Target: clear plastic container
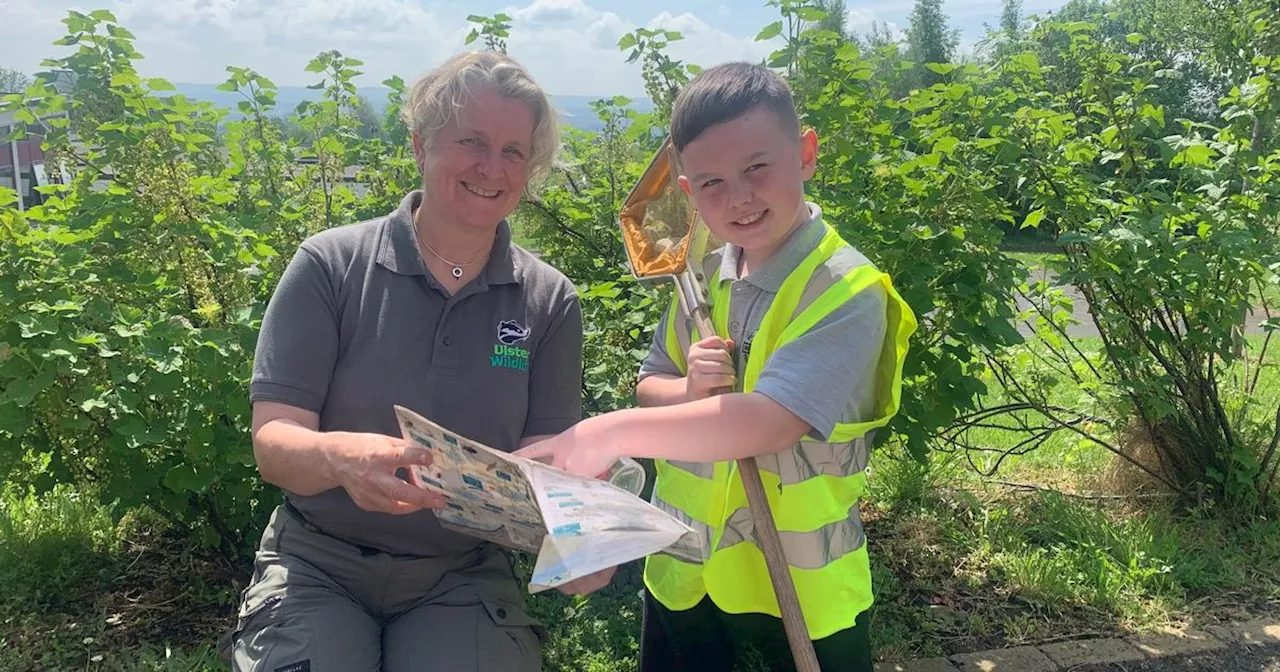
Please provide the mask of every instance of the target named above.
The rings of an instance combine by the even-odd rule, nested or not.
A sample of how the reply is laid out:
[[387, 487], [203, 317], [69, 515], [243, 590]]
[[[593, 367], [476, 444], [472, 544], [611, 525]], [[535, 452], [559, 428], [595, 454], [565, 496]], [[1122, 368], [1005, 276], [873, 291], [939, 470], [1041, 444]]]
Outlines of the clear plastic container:
[[607, 480], [612, 484], [626, 490], [639, 497], [643, 490], [646, 480], [646, 475], [642, 466], [637, 462], [629, 458], [624, 457], [609, 467]]

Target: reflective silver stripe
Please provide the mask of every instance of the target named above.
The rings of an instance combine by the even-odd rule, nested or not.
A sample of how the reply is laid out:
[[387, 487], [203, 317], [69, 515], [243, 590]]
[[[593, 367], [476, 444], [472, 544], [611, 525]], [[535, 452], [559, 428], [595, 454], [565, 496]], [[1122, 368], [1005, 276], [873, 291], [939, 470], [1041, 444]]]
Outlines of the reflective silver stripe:
[[687, 309], [679, 299], [675, 299], [678, 303], [678, 308], [672, 316], [678, 321], [674, 330], [679, 351], [681, 354], [681, 361], [685, 362], [684, 368], [687, 375], [687, 359], [691, 343], [690, 339], [693, 327], [692, 323], [692, 319]]
[[824, 262], [815, 269], [808, 282], [793, 313], [793, 318], [799, 315], [815, 301], [828, 289], [834, 285], [852, 270], [857, 267], [871, 263], [865, 256], [853, 248], [846, 246], [841, 246]]
[[[684, 302], [679, 300], [679, 292], [675, 291], [673, 300], [677, 300], [678, 308], [675, 312], [675, 316], [678, 320], [675, 330], [679, 350], [685, 359], [687, 368], [687, 356], [692, 343], [695, 328], [691, 314]], [[702, 261], [702, 273], [709, 291], [710, 281], [720, 264], [722, 254], [720, 249], [706, 255]]]
[[698, 477], [711, 480], [714, 476], [714, 463], [706, 463], [682, 461], [676, 461], [664, 460], [665, 464], [690, 473]]
[[651, 503], [656, 507], [666, 512], [687, 525], [693, 529], [693, 533], [684, 535], [673, 545], [662, 551], [666, 554], [686, 562], [702, 564], [710, 555], [710, 550], [714, 532], [710, 526], [694, 519], [684, 512], [666, 501], [654, 493], [651, 498]]
[[776, 473], [782, 485], [792, 485], [820, 475], [843, 477], [865, 471], [869, 458], [866, 437], [861, 437], [850, 443], [828, 443], [804, 440], [795, 449], [756, 457], [760, 470]]
[[[831, 523], [810, 532], [778, 531], [789, 566], [800, 569], [817, 570], [842, 557], [863, 547], [865, 535], [856, 503], [850, 510], [847, 518]], [[728, 519], [717, 550], [728, 548], [743, 542], [750, 542], [759, 547], [760, 543], [755, 535], [754, 524], [749, 508], [743, 507], [735, 511]]]
[[689, 533], [683, 536], [672, 545], [658, 552], [659, 555], [666, 555], [686, 563], [700, 565], [706, 562], [704, 549], [708, 547], [710, 543], [703, 543], [700, 537], [694, 533]]

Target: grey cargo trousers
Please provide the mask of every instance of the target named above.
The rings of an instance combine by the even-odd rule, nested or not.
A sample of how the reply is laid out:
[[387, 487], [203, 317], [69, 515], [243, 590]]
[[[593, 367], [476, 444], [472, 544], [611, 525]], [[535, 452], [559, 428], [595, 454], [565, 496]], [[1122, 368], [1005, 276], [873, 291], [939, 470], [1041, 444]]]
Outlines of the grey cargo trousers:
[[436, 672], [505, 671], [534, 672], [540, 668], [542, 627], [525, 613], [509, 559], [502, 549], [486, 544], [464, 555], [432, 558], [394, 556], [366, 549], [326, 535], [282, 506], [273, 513], [256, 556], [253, 579], [244, 592], [236, 625], [223, 642], [224, 654], [236, 672]]

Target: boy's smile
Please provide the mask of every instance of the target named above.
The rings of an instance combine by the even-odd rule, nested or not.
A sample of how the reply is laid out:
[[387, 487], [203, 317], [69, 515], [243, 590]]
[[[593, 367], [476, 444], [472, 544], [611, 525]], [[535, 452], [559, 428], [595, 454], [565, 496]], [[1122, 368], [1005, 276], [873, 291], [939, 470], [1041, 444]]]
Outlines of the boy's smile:
[[804, 182], [812, 177], [816, 165], [817, 137], [811, 130], [798, 137], [791, 137], [773, 113], [761, 105], [739, 116], [706, 129], [680, 152], [681, 185], [691, 196], [700, 214], [714, 235], [743, 249], [744, 272], [758, 266], [772, 255], [791, 232], [810, 217], [804, 194]]

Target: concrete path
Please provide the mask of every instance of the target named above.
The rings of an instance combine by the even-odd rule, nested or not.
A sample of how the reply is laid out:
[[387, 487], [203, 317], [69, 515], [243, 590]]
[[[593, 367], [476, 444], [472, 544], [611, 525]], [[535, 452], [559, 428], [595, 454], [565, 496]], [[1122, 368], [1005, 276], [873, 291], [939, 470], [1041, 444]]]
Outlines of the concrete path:
[[[1088, 312], [1089, 304], [1080, 291], [1072, 285], [1064, 289], [1073, 302], [1073, 316], [1076, 323], [1068, 327], [1068, 334], [1073, 337], [1098, 337], [1098, 332]], [[1262, 307], [1255, 307], [1246, 321], [1246, 333], [1254, 334], [1263, 333], [1262, 324], [1267, 319]], [[1056, 276], [1043, 268], [1032, 272], [1029, 282], [1035, 283], [1042, 279], [1053, 282]], [[1024, 323], [1018, 323], [1019, 331], [1026, 336], [1033, 335], [1033, 330]], [[1018, 296], [1017, 307], [1019, 311], [1031, 308], [1031, 304]], [[1274, 314], [1280, 307], [1273, 306], [1272, 310]]]
[[1193, 630], [1160, 632], [1115, 639], [1093, 639], [995, 650], [899, 663], [878, 663], [876, 672], [1094, 672], [1129, 670], [1232, 670], [1266, 672], [1280, 672], [1280, 619], [1259, 619], [1242, 623], [1210, 627], [1205, 631]]

